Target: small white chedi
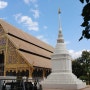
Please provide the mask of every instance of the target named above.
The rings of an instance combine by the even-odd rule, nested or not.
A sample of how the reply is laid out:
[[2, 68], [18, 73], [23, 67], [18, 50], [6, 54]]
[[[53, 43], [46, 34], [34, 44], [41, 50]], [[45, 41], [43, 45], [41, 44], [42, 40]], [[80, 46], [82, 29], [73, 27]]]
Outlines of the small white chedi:
[[62, 33], [62, 30], [60, 22], [60, 8], [58, 12], [59, 16], [59, 32], [57, 42], [53, 55], [51, 57], [52, 69], [52, 73], [46, 78], [48, 79], [45, 79], [42, 83], [43, 90], [46, 89], [44, 90], [49, 89], [54, 89], [52, 90], [56, 89], [60, 90], [58, 89], [69, 90], [77, 90], [83, 88], [87, 87], [86, 86], [86, 83], [82, 82], [82, 80], [79, 80], [72, 72], [72, 65], [71, 58], [67, 49], [66, 50], [66, 45], [65, 45]]

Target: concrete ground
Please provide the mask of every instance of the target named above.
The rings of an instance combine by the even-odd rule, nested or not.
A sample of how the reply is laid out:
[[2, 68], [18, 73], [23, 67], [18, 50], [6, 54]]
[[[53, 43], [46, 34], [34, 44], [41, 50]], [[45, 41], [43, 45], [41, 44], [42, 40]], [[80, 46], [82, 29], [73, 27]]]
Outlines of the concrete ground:
[[[81, 90], [90, 90], [90, 85], [85, 88], [83, 89], [79, 89]], [[45, 90], [65, 90], [63, 89], [42, 89]]]
[[80, 90], [90, 90], [90, 86], [89, 84], [86, 88]]

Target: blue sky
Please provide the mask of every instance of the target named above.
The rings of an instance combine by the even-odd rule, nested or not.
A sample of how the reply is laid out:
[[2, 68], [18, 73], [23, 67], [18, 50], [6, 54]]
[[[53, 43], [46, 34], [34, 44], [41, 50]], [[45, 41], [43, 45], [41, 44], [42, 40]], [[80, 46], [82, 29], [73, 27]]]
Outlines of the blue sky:
[[54, 47], [55, 47], [56, 43], [56, 41], [58, 33], [58, 26], [59, 28], [58, 21], [58, 10], [60, 7], [61, 13], [60, 18], [62, 26], [62, 31], [67, 48], [72, 56], [73, 57], [78, 57], [81, 53], [82, 50], [90, 50], [90, 45], [89, 47], [90, 40], [84, 39], [79, 42], [78, 41], [81, 35], [81, 32], [83, 28], [80, 26], [83, 20], [81, 16], [82, 7], [85, 6], [78, 1], [80, 0], [0, 0], [0, 18], [6, 21], [16, 27], [28, 33], [51, 45]]

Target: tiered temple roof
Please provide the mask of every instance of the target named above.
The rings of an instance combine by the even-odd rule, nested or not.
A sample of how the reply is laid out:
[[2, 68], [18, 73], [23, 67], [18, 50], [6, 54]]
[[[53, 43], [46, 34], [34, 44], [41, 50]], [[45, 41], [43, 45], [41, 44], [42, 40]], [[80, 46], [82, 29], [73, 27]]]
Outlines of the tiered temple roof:
[[51, 68], [51, 56], [53, 52], [54, 48], [51, 46], [43, 42], [36, 38], [31, 35], [30, 35], [19, 29], [18, 29], [15, 27], [2, 20], [0, 20], [0, 25], [1, 25], [3, 29], [6, 34], [7, 38], [11, 41], [18, 51], [21, 56], [30, 64], [37, 67], [50, 68]]

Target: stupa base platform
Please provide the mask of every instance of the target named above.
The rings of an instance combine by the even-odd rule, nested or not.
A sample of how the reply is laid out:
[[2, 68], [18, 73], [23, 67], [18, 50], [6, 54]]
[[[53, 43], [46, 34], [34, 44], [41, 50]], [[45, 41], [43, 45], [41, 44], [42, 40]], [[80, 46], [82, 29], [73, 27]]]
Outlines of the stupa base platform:
[[44, 90], [48, 90], [46, 89], [51, 90], [56, 90], [54, 89], [59, 90], [79, 90], [85, 88], [85, 85], [80, 84], [76, 85], [78, 84], [44, 84], [43, 89]]
[[63, 90], [79, 90], [86, 87], [86, 83], [85, 83], [78, 79], [77, 78], [73, 73], [51, 73], [48, 77], [47, 79], [42, 82], [42, 86], [43, 90], [48, 89], [54, 89], [52, 90], [57, 89], [60, 90], [58, 89]]

